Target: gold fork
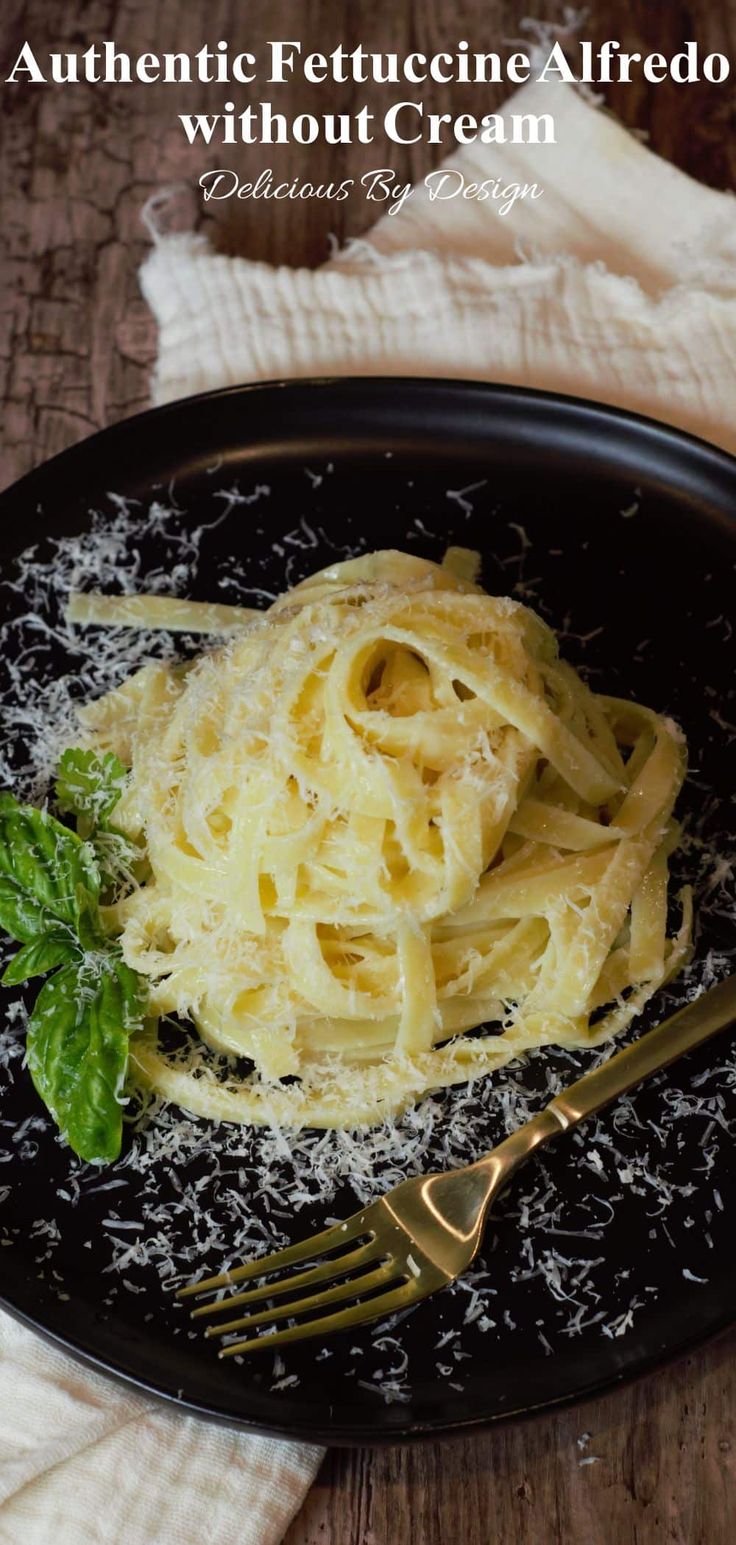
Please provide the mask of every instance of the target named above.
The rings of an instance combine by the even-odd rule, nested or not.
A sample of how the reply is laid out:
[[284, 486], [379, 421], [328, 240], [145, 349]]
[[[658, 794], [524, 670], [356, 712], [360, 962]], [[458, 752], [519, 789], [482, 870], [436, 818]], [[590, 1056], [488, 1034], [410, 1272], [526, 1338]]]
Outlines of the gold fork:
[[[224, 1336], [295, 1319], [297, 1324], [230, 1342], [219, 1351], [222, 1358], [261, 1348], [271, 1348], [316, 1335], [324, 1336], [407, 1309], [456, 1278], [469, 1266], [479, 1247], [489, 1207], [523, 1160], [552, 1137], [575, 1125], [736, 1020], [736, 974], [686, 1006], [650, 1032], [560, 1093], [538, 1114], [478, 1161], [458, 1170], [407, 1179], [377, 1201], [345, 1221], [271, 1255], [182, 1288], [178, 1296], [204, 1295], [316, 1259], [320, 1264], [195, 1308], [192, 1317], [217, 1317], [204, 1334]], [[247, 1313], [231, 1319], [235, 1308]], [[287, 1295], [275, 1308], [269, 1302]]]

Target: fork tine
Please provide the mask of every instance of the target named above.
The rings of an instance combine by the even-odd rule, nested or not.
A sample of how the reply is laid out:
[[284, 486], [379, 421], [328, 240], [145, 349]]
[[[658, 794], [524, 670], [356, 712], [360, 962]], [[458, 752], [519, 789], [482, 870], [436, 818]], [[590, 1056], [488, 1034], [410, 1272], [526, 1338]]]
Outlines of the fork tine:
[[346, 1255], [328, 1258], [320, 1265], [312, 1269], [295, 1273], [271, 1283], [265, 1283], [259, 1287], [200, 1305], [191, 1312], [191, 1319], [218, 1314], [246, 1303], [255, 1305], [287, 1292], [308, 1287], [321, 1282], [328, 1283], [337, 1278], [381, 1258], [373, 1241]]
[[221, 1359], [259, 1348], [266, 1349], [356, 1326], [374, 1320], [384, 1318], [395, 1311], [408, 1306], [426, 1294], [417, 1292], [417, 1283], [415, 1279], [373, 1299], [325, 1316], [316, 1317], [301, 1324], [278, 1331], [272, 1335], [266, 1333], [244, 1341], [238, 1341], [220, 1349], [218, 1355]]
[[181, 1298], [209, 1292], [245, 1280], [266, 1275], [281, 1268], [314, 1258], [342, 1244], [349, 1244], [367, 1234], [372, 1235], [373, 1231], [365, 1225], [367, 1213], [360, 1213], [347, 1220], [276, 1252], [209, 1278], [191, 1283], [178, 1290], [176, 1297]]
[[379, 1287], [393, 1283], [400, 1274], [400, 1268], [393, 1262], [364, 1275], [337, 1284], [331, 1288], [248, 1315], [220, 1324], [208, 1326], [205, 1332], [205, 1337], [222, 1336], [235, 1331], [248, 1330], [256, 1326], [295, 1316], [350, 1297], [355, 1297]]

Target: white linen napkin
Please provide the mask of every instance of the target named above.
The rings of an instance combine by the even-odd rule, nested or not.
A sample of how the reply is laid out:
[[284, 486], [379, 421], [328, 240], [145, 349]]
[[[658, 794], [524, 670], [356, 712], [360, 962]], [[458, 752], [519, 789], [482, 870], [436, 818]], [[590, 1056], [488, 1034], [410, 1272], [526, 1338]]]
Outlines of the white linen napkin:
[[517, 201], [505, 217], [496, 213], [501, 203], [458, 198], [433, 202], [421, 185], [394, 215], [385, 215], [370, 234], [316, 271], [280, 268], [216, 254], [206, 236], [189, 232], [160, 235], [141, 271], [141, 286], [159, 324], [159, 355], [152, 386], [156, 402], [236, 382], [321, 374], [411, 374], [468, 377], [542, 387], [607, 401], [666, 420], [736, 450], [733, 398], [736, 338], [736, 199], [708, 189], [651, 153], [605, 111], [593, 108], [569, 86], [531, 84], [517, 93], [504, 111], [554, 113], [557, 135], [555, 145], [477, 145], [459, 151], [444, 164], [464, 172], [467, 182], [536, 183], [542, 195]]
[[[653, 414], [736, 450], [736, 417], [732, 412], [736, 350], [736, 201], [704, 188], [659, 159], [569, 88], [530, 86], [518, 93], [506, 110], [556, 113], [555, 146], [483, 146], [463, 150], [447, 161], [474, 182], [537, 183], [545, 192], [500, 218], [493, 204], [462, 200], [431, 203], [420, 187], [400, 210], [314, 273], [219, 256], [202, 234], [159, 234], [141, 273], [142, 288], [159, 324], [159, 356], [152, 388], [157, 403], [233, 382], [321, 374], [433, 374], [513, 382], [581, 394]], [[0, 1315], [0, 1545], [116, 1545], [121, 1542], [188, 1545], [215, 1538], [219, 1545], [277, 1545], [302, 1500], [322, 1458], [318, 1447], [250, 1437], [187, 1417], [81, 1368], [8, 1318]]]
[[252, 1436], [191, 1417], [86, 1369], [5, 1314], [0, 1314], [0, 1542], [4, 1545], [206, 1545], [278, 1545], [314, 1478], [324, 1453], [318, 1446]]

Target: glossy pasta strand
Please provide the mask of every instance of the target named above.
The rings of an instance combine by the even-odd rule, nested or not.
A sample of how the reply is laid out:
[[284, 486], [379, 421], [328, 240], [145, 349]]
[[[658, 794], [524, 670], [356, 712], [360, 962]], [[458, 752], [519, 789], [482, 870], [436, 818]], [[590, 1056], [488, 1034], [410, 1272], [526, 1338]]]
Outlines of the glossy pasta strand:
[[[685, 769], [685, 746], [676, 725], [645, 707], [595, 694], [558, 655], [554, 635], [542, 620], [516, 600], [486, 596], [475, 582], [476, 557], [452, 549], [444, 566], [388, 551], [333, 565], [286, 593], [265, 613], [230, 618], [226, 608], [198, 609], [199, 621], [230, 636], [188, 668], [152, 666], [81, 713], [90, 742], [117, 751], [132, 771], [118, 820], [146, 843], [151, 877], [114, 910], [126, 961], [149, 982], [151, 1022], [132, 1057], [138, 1079], [196, 1113], [222, 1119], [331, 1126], [380, 1121], [433, 1089], [495, 1070], [534, 1045], [591, 1045], [623, 1028], [688, 954], [689, 900], [677, 939], [667, 940], [668, 860], [677, 836], [671, 815]], [[251, 1060], [253, 1075], [221, 1081], [193, 1049], [183, 1065], [159, 1048], [154, 1017], [173, 1013], [192, 1021], [210, 1050]], [[144, 626], [147, 599], [140, 597], [130, 619]], [[178, 603], [177, 625], [186, 625], [186, 603]]]

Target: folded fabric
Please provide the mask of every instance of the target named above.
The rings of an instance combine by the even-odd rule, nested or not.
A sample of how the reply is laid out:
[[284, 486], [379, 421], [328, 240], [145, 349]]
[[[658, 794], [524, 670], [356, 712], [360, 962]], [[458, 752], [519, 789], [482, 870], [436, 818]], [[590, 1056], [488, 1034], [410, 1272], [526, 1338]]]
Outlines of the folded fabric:
[[189, 232], [160, 235], [141, 271], [141, 286], [159, 324], [159, 354], [152, 387], [157, 402], [240, 381], [323, 374], [423, 374], [484, 379], [547, 388], [607, 401], [666, 420], [736, 450], [736, 430], [731, 407], [736, 339], [736, 199], [698, 184], [650, 152], [604, 111], [591, 106], [567, 85], [524, 86], [505, 112], [553, 112], [557, 143], [536, 145], [473, 145], [448, 159], [448, 187], [498, 179], [501, 188], [536, 184], [540, 196], [518, 198], [504, 217], [493, 199], [434, 198], [423, 184], [372, 232], [317, 270], [281, 268], [217, 254], [206, 236]]
[[211, 1540], [220, 1545], [277, 1545], [315, 1476], [324, 1451], [314, 1445], [271, 1440], [212, 1425], [134, 1392], [83, 1367], [4, 1314], [0, 1316], [0, 1543], [13, 1545], [195, 1545]]

